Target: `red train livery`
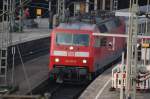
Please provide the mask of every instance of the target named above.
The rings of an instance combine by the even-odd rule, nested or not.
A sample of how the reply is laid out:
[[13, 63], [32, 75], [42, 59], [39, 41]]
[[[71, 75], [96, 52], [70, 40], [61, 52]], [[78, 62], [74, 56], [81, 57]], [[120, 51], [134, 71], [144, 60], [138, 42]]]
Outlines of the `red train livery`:
[[55, 79], [72, 80], [91, 79], [92, 76], [97, 74], [97, 73], [102, 71], [107, 68], [106, 65], [115, 60], [119, 57], [121, 56], [121, 52], [124, 50], [125, 44], [125, 39], [121, 38], [116, 38], [100, 36], [94, 36], [93, 33], [106, 33], [104, 32], [112, 33], [116, 33], [121, 34], [125, 33], [125, 27], [124, 20], [120, 17], [113, 17], [105, 19], [99, 18], [95, 18], [96, 22], [92, 24], [83, 22], [61, 23], [59, 26], [52, 30], [51, 35], [51, 43], [50, 58], [50, 62], [49, 67], [51, 74]]

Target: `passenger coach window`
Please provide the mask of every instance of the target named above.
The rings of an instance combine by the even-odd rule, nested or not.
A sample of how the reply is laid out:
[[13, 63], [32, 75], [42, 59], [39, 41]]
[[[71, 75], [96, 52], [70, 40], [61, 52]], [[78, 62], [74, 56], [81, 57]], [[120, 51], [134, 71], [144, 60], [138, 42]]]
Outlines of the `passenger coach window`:
[[70, 45], [72, 44], [72, 34], [62, 33], [57, 33], [56, 36], [56, 42], [57, 44]]
[[106, 46], [107, 44], [107, 39], [108, 38], [105, 37], [101, 38], [100, 46], [101, 45], [102, 46]]
[[74, 34], [73, 37], [73, 43], [74, 45], [85, 46], [89, 46], [89, 35], [87, 34]]
[[100, 42], [101, 39], [97, 37], [97, 38], [94, 39], [95, 43], [94, 41], [94, 47], [96, 48], [100, 47], [101, 41]]

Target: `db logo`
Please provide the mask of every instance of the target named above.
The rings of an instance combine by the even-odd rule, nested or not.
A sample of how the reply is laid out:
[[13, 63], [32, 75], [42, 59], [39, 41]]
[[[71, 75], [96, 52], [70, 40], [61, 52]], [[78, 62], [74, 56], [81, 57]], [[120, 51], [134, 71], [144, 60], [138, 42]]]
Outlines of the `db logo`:
[[68, 56], [75, 56], [75, 53], [73, 52], [68, 52]]

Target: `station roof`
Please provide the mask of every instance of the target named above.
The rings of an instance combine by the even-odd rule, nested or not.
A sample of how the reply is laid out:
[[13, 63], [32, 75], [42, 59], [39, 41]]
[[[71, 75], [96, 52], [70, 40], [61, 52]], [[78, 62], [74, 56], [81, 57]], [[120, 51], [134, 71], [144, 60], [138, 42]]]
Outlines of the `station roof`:
[[[128, 17], [130, 14], [128, 7], [127, 9], [122, 9], [118, 10], [114, 13], [117, 13], [114, 15], [119, 16], [123, 16]], [[139, 11], [144, 12], [146, 12], [148, 9], [149, 11], [150, 5], [146, 5], [144, 6], [139, 6]]]

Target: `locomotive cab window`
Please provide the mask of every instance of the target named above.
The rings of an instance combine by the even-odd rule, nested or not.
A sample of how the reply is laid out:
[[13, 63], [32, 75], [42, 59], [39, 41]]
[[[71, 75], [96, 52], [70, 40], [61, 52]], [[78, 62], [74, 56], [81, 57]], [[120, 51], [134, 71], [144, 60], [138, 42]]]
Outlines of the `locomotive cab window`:
[[89, 46], [89, 35], [87, 34], [74, 34], [73, 37], [73, 43], [74, 45], [85, 46]]
[[71, 45], [72, 43], [72, 35], [71, 34], [63, 33], [57, 33], [56, 36], [56, 42], [59, 46], [59, 44], [62, 45]]
[[56, 43], [59, 45], [68, 45], [83, 46], [89, 46], [89, 35], [87, 34], [75, 34], [61, 33], [57, 33], [56, 36]]

